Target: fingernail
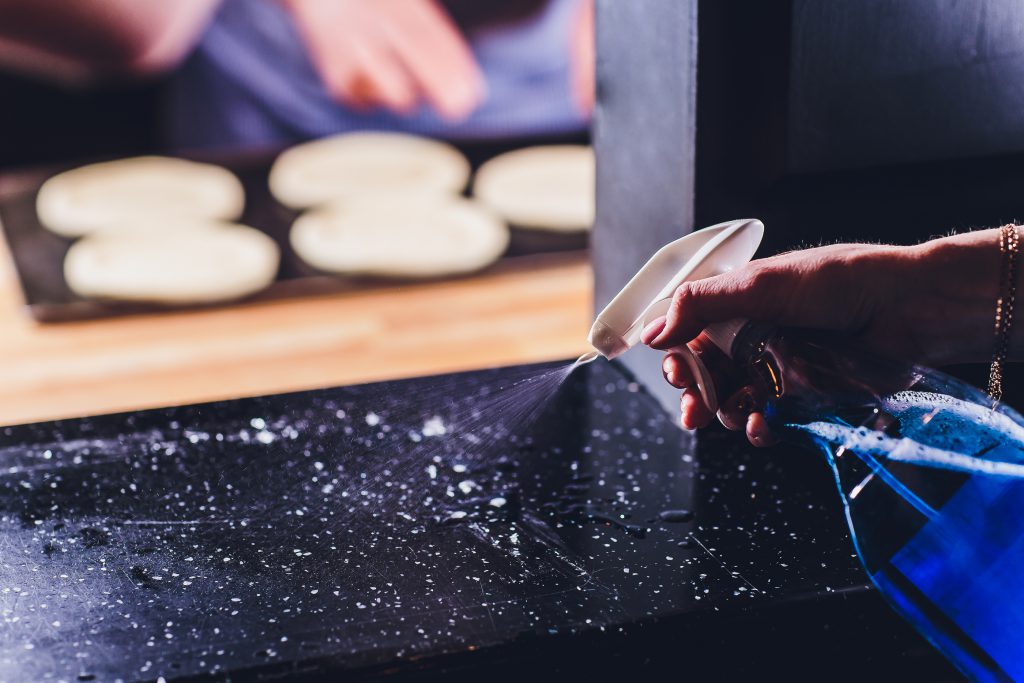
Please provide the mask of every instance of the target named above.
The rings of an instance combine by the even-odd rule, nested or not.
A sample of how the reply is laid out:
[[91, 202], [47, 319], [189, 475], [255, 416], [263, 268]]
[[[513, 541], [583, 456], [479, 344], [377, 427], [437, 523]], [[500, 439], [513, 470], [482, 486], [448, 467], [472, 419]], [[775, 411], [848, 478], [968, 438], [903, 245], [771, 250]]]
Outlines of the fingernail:
[[470, 111], [478, 104], [479, 98], [479, 91], [473, 84], [465, 83], [457, 87], [452, 99], [453, 108], [462, 111]]
[[660, 332], [662, 332], [667, 318], [663, 316], [656, 319], [644, 327], [641, 336], [641, 340], [645, 345], [649, 345], [658, 337]]
[[469, 116], [482, 102], [485, 97], [486, 89], [484, 82], [474, 79], [455, 83], [451, 88], [445, 107], [448, 116], [457, 120]]
[[666, 324], [661, 330], [660, 333], [651, 340], [648, 345], [661, 350], [669, 336], [669, 331]]
[[674, 386], [678, 385], [677, 384], [674, 372], [671, 372], [667, 373], [667, 379], [670, 384]]

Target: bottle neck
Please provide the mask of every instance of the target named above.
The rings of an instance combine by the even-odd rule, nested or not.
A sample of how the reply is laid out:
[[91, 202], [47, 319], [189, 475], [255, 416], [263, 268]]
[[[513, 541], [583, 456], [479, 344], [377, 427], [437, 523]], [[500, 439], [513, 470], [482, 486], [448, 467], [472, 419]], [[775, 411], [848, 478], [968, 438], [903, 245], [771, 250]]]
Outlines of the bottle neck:
[[750, 412], [766, 412], [785, 392], [783, 373], [786, 364], [775, 357], [772, 345], [777, 333], [775, 326], [758, 322], [740, 320], [710, 327], [688, 345], [691, 358], [691, 372], [697, 380], [701, 396], [707, 406], [728, 429], [742, 429]]
[[777, 329], [775, 325], [757, 321], [737, 319], [732, 321], [711, 325], [702, 334], [728, 357], [738, 363], [746, 363], [763, 353], [769, 341]]
[[771, 423], [798, 423], [814, 420], [842, 419], [847, 424], [862, 425], [865, 419], [877, 419], [881, 398], [912, 385], [917, 375], [916, 366], [874, 356], [839, 338], [810, 334], [805, 331], [772, 326], [756, 322], [733, 326], [730, 336], [704, 332], [688, 344], [694, 377], [698, 379], [700, 393], [709, 409], [730, 429], [743, 429], [750, 412], [763, 412]]

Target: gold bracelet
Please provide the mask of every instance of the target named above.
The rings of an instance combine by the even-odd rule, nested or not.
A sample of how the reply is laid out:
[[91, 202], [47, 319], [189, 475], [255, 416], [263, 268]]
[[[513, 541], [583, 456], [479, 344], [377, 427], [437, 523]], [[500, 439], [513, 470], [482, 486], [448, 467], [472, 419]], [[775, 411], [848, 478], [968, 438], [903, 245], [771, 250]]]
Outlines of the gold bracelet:
[[1000, 281], [1000, 294], [996, 303], [995, 326], [995, 340], [988, 385], [988, 394], [993, 402], [993, 409], [999, 404], [1003, 395], [1003, 368], [1008, 352], [1016, 298], [1017, 261], [1020, 239], [1017, 227], [1011, 223], [1001, 227], [999, 244], [1001, 256]]

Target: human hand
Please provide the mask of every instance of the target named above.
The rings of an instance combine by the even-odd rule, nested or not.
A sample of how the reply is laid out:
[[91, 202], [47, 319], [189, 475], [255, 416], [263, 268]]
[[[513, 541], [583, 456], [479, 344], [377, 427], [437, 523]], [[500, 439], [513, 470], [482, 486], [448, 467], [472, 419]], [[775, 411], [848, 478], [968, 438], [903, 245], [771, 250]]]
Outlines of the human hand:
[[425, 101], [443, 118], [453, 121], [464, 119], [483, 101], [486, 91], [484, 77], [465, 38], [436, 0], [280, 0], [294, 18], [315, 66], [329, 93], [342, 103], [357, 109], [382, 107], [401, 114], [409, 114]]
[[[685, 428], [705, 427], [714, 417], [701, 399], [680, 350], [709, 324], [743, 317], [788, 326], [836, 332], [874, 353], [893, 358], [935, 364], [985, 359], [991, 350], [991, 325], [998, 285], [999, 253], [997, 231], [988, 230], [950, 237], [913, 247], [865, 245], [837, 245], [792, 252], [753, 262], [733, 272], [683, 284], [676, 292], [667, 316], [651, 323], [643, 332], [642, 342], [667, 353], [662, 366], [667, 382], [684, 391], [681, 399], [682, 423]], [[763, 415], [751, 412], [744, 423], [730, 420], [729, 428], [745, 428], [749, 440], [757, 446], [774, 442]]]

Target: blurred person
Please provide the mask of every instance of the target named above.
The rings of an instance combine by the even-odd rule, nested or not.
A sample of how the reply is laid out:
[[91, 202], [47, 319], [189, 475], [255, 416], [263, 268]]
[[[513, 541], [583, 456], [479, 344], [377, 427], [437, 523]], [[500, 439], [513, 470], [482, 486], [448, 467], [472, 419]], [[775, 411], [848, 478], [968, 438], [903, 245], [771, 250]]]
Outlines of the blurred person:
[[173, 148], [232, 147], [246, 145], [278, 145], [350, 130], [367, 129], [405, 131], [454, 139], [486, 139], [579, 133], [586, 130], [594, 96], [593, 0], [282, 0], [0, 0], [0, 60], [39, 72], [72, 78], [169, 75], [164, 106], [167, 142]]
[[[698, 336], [711, 323], [743, 318], [785, 326], [837, 333], [872, 352], [888, 358], [933, 365], [988, 361], [993, 355], [993, 316], [1004, 285], [1000, 282], [1003, 257], [999, 228], [943, 237], [915, 246], [840, 244], [795, 251], [751, 262], [743, 267], [721, 275], [685, 283], [675, 291], [668, 315], [651, 322], [642, 334], [642, 342], [666, 353], [662, 366], [667, 382], [684, 391], [681, 397], [681, 425], [689, 429], [707, 426], [714, 416], [701, 399], [694, 380], [678, 349]], [[775, 441], [762, 414], [754, 412], [746, 416], [745, 432], [753, 445], [769, 445]], [[1010, 328], [1008, 360], [1019, 360], [1024, 354], [1024, 327], [1018, 324]], [[1016, 282], [1004, 283], [1020, 292], [1023, 277], [1018, 269]]]

